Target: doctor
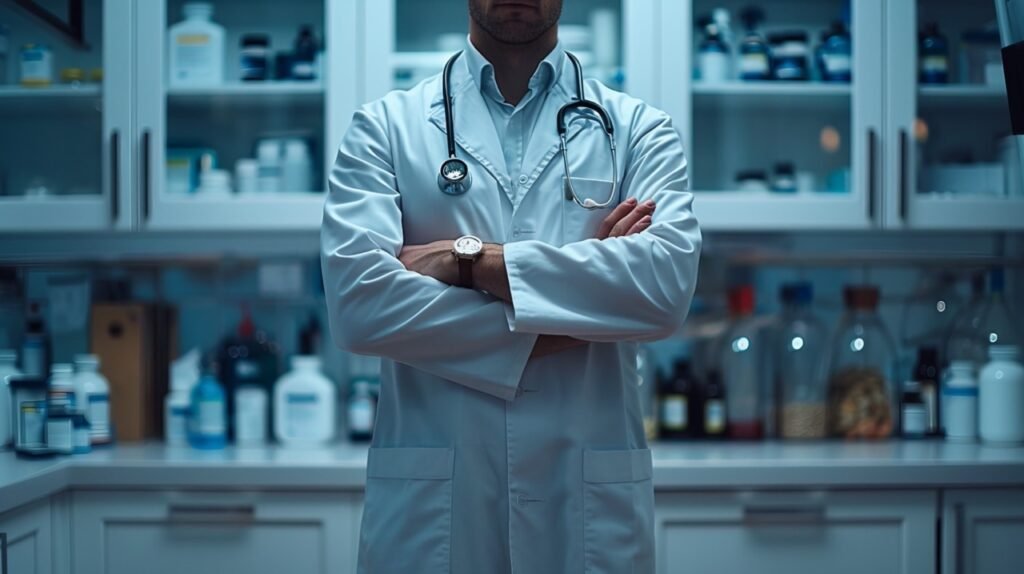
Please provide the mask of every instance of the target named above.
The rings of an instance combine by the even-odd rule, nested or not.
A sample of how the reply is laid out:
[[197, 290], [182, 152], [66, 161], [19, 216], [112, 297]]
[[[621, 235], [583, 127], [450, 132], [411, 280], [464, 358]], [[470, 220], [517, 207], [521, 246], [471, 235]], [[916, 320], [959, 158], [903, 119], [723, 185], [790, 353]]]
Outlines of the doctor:
[[[393, 92], [356, 112], [333, 165], [322, 228], [322, 267], [332, 335], [343, 350], [384, 357], [377, 423], [368, 458], [366, 494], [359, 548], [360, 574], [654, 573], [652, 465], [641, 420], [636, 357], [638, 343], [668, 337], [681, 328], [696, 284], [701, 235], [692, 211], [683, 146], [667, 114], [590, 79], [578, 85], [576, 62], [556, 41], [562, 0], [470, 0], [469, 44], [444, 73], [403, 92]], [[595, 106], [561, 107], [578, 100], [580, 90]], [[558, 130], [565, 125], [565, 152]]]

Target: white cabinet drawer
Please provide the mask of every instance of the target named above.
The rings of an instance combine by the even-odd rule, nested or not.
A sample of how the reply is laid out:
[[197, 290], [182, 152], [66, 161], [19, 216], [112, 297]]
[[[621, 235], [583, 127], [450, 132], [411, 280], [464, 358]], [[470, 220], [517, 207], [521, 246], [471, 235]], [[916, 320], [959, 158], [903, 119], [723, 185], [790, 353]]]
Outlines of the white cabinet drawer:
[[761, 574], [791, 574], [795, 572], [817, 572], [833, 574], [935, 574], [937, 494], [929, 491], [912, 492], [800, 492], [656, 493], [657, 562], [659, 574], [680, 574], [694, 572], [757, 572]]
[[353, 572], [355, 537], [351, 494], [345, 493], [137, 492], [81, 491], [73, 493], [72, 534], [75, 574], [169, 574], [183, 572], [194, 574], [222, 574], [233, 572], [252, 574], [329, 574]]

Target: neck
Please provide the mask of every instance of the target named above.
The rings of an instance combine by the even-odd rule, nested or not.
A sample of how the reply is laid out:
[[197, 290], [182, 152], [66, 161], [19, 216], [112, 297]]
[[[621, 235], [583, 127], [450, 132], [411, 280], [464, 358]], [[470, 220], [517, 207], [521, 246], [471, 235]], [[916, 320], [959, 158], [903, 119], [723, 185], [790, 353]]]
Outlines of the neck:
[[524, 44], [509, 44], [498, 40], [470, 19], [470, 39], [473, 45], [494, 67], [495, 78], [499, 89], [508, 102], [515, 106], [526, 95], [530, 79], [541, 62], [557, 45], [557, 26], [552, 26], [549, 30], [532, 42]]

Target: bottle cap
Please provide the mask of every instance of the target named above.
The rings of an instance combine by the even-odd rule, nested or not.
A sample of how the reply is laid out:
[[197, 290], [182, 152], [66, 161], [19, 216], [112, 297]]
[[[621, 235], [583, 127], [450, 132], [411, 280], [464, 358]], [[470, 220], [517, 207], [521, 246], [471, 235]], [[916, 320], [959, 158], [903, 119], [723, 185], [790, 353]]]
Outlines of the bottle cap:
[[1015, 361], [1019, 358], [1020, 352], [1020, 347], [1013, 345], [993, 345], [989, 347], [989, 356], [991, 360]]
[[783, 284], [780, 288], [780, 300], [785, 303], [791, 303], [808, 304], [813, 301], [813, 287], [811, 283], [806, 281], [800, 281]]
[[847, 309], [869, 310], [873, 310], [877, 309], [880, 297], [880, 292], [878, 287], [873, 285], [860, 285], [856, 286], [846, 286], [844, 289], [844, 299]]
[[734, 315], [751, 315], [754, 311], [754, 290], [752, 285], [743, 285], [729, 290], [728, 295], [728, 303], [730, 312]]
[[94, 370], [98, 368], [100, 363], [99, 357], [93, 354], [78, 354], [74, 356], [74, 363], [77, 370]]
[[17, 359], [17, 354], [15, 350], [9, 349], [0, 349], [0, 362], [15, 362]]
[[1005, 286], [1005, 276], [1002, 268], [993, 268], [990, 273], [990, 291], [993, 293], [1003, 293]]
[[938, 351], [936, 347], [930, 346], [923, 346], [918, 349], [917, 359], [918, 363], [934, 365], [938, 363]]

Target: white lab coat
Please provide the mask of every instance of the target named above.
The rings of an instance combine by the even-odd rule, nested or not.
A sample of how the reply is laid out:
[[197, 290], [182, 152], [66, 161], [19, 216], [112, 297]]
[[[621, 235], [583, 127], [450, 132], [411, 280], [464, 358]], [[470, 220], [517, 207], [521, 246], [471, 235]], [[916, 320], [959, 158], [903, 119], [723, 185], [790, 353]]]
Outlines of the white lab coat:
[[[367, 485], [359, 551], [360, 574], [654, 573], [652, 468], [642, 425], [636, 368], [637, 342], [667, 337], [681, 328], [696, 284], [701, 235], [692, 212], [683, 147], [666, 114], [588, 79], [585, 94], [606, 107], [614, 123], [621, 183], [618, 201], [631, 197], [658, 203], [651, 227], [637, 235], [600, 241], [591, 238], [611, 208], [588, 211], [565, 199], [555, 115], [576, 90], [573, 69], [568, 60], [546, 99], [524, 156], [523, 174], [510, 181], [493, 123], [463, 57], [453, 67], [454, 121], [459, 154], [475, 176], [471, 190], [461, 197], [442, 194], [436, 183], [438, 167], [447, 156], [440, 76], [362, 107], [354, 116], [333, 167], [322, 227], [322, 268], [331, 329], [335, 342], [347, 351], [384, 357], [377, 423], [368, 459]], [[510, 306], [484, 293], [448, 285], [405, 269], [397, 258], [402, 246], [455, 238], [465, 234], [503, 245], [513, 302]], [[603, 202], [609, 190], [610, 166], [606, 137], [596, 121], [571, 123], [569, 157], [577, 194]], [[538, 334], [569, 335], [592, 343], [539, 359], [528, 359]]]

